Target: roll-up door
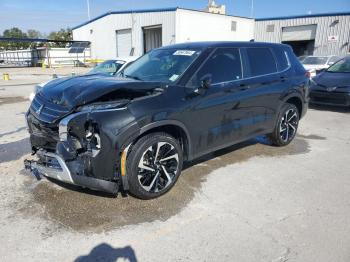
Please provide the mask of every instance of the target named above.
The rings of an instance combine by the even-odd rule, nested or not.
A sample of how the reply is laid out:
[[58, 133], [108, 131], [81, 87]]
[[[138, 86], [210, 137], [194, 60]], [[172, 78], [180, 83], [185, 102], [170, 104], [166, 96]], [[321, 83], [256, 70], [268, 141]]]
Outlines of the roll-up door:
[[144, 51], [145, 53], [155, 48], [161, 47], [162, 45], [162, 27], [158, 25], [158, 26], [149, 27], [145, 27], [143, 28], [144, 42]]
[[116, 33], [116, 43], [117, 45], [116, 50], [117, 48], [116, 53], [117, 57], [124, 57], [129, 56], [131, 51], [132, 45], [131, 29], [126, 29], [122, 30], [117, 30]]
[[298, 26], [284, 27], [282, 29], [282, 41], [293, 41], [310, 40], [314, 40], [316, 35], [316, 33], [317, 25], [300, 25], [302, 26]]

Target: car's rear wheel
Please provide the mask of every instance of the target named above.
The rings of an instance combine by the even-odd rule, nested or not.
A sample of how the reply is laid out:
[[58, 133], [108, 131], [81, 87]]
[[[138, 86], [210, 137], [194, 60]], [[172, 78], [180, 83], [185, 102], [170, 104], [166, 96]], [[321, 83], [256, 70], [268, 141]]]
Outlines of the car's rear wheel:
[[151, 134], [144, 136], [133, 145], [127, 159], [127, 172], [130, 194], [138, 198], [145, 199], [150, 199], [158, 197], [170, 190], [176, 182], [182, 170], [183, 156], [181, 147], [175, 138], [165, 133], [151, 133]]
[[297, 132], [298, 127], [299, 123], [299, 112], [296, 106], [292, 104], [287, 103], [283, 105], [278, 117], [274, 131], [270, 134], [269, 133], [269, 137], [273, 145], [280, 146], [284, 146], [289, 144], [294, 138]]

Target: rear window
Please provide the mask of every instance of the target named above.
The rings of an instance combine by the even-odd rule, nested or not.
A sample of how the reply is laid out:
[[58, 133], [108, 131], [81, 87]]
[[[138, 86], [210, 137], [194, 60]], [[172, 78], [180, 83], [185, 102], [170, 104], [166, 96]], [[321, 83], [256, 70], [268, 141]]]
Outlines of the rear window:
[[269, 48], [247, 48], [247, 55], [251, 73], [252, 76], [256, 76], [268, 74], [277, 72], [277, 69], [276, 62], [272, 53]]
[[288, 52], [284, 50], [279, 48], [275, 48], [277, 49], [274, 49], [275, 57], [276, 55], [278, 65], [278, 69], [279, 71], [283, 71], [287, 69], [290, 65], [290, 62], [287, 53]]

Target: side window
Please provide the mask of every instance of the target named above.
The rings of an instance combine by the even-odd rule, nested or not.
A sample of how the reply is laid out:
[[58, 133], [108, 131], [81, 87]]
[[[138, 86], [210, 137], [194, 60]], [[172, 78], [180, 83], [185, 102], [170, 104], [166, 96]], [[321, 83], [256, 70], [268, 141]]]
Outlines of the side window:
[[200, 82], [203, 77], [209, 75], [212, 80], [212, 84], [237, 80], [242, 78], [242, 69], [240, 55], [238, 48], [218, 48], [210, 57], [200, 68], [190, 81], [189, 86], [196, 86], [200, 85]]
[[250, 66], [251, 74], [252, 76], [256, 76], [268, 74], [277, 72], [277, 69], [276, 62], [272, 53], [269, 48], [247, 48], [247, 53], [248, 61]]
[[275, 48], [274, 51], [275, 54], [277, 59], [278, 65], [278, 69], [279, 71], [283, 71], [287, 69], [290, 65], [289, 57], [288, 56], [287, 51], [286, 51], [281, 48]]

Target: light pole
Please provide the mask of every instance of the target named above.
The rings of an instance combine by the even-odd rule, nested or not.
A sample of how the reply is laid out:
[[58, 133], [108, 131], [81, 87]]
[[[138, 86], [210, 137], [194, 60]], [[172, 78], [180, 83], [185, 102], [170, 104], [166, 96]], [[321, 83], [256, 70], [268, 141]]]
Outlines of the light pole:
[[251, 0], [251, 16], [250, 14], [251, 18], [253, 18], [254, 14], [254, 0]]
[[89, 21], [91, 19], [90, 14], [90, 3], [89, 2], [91, 1], [87, 0], [87, 7], [88, 17]]

